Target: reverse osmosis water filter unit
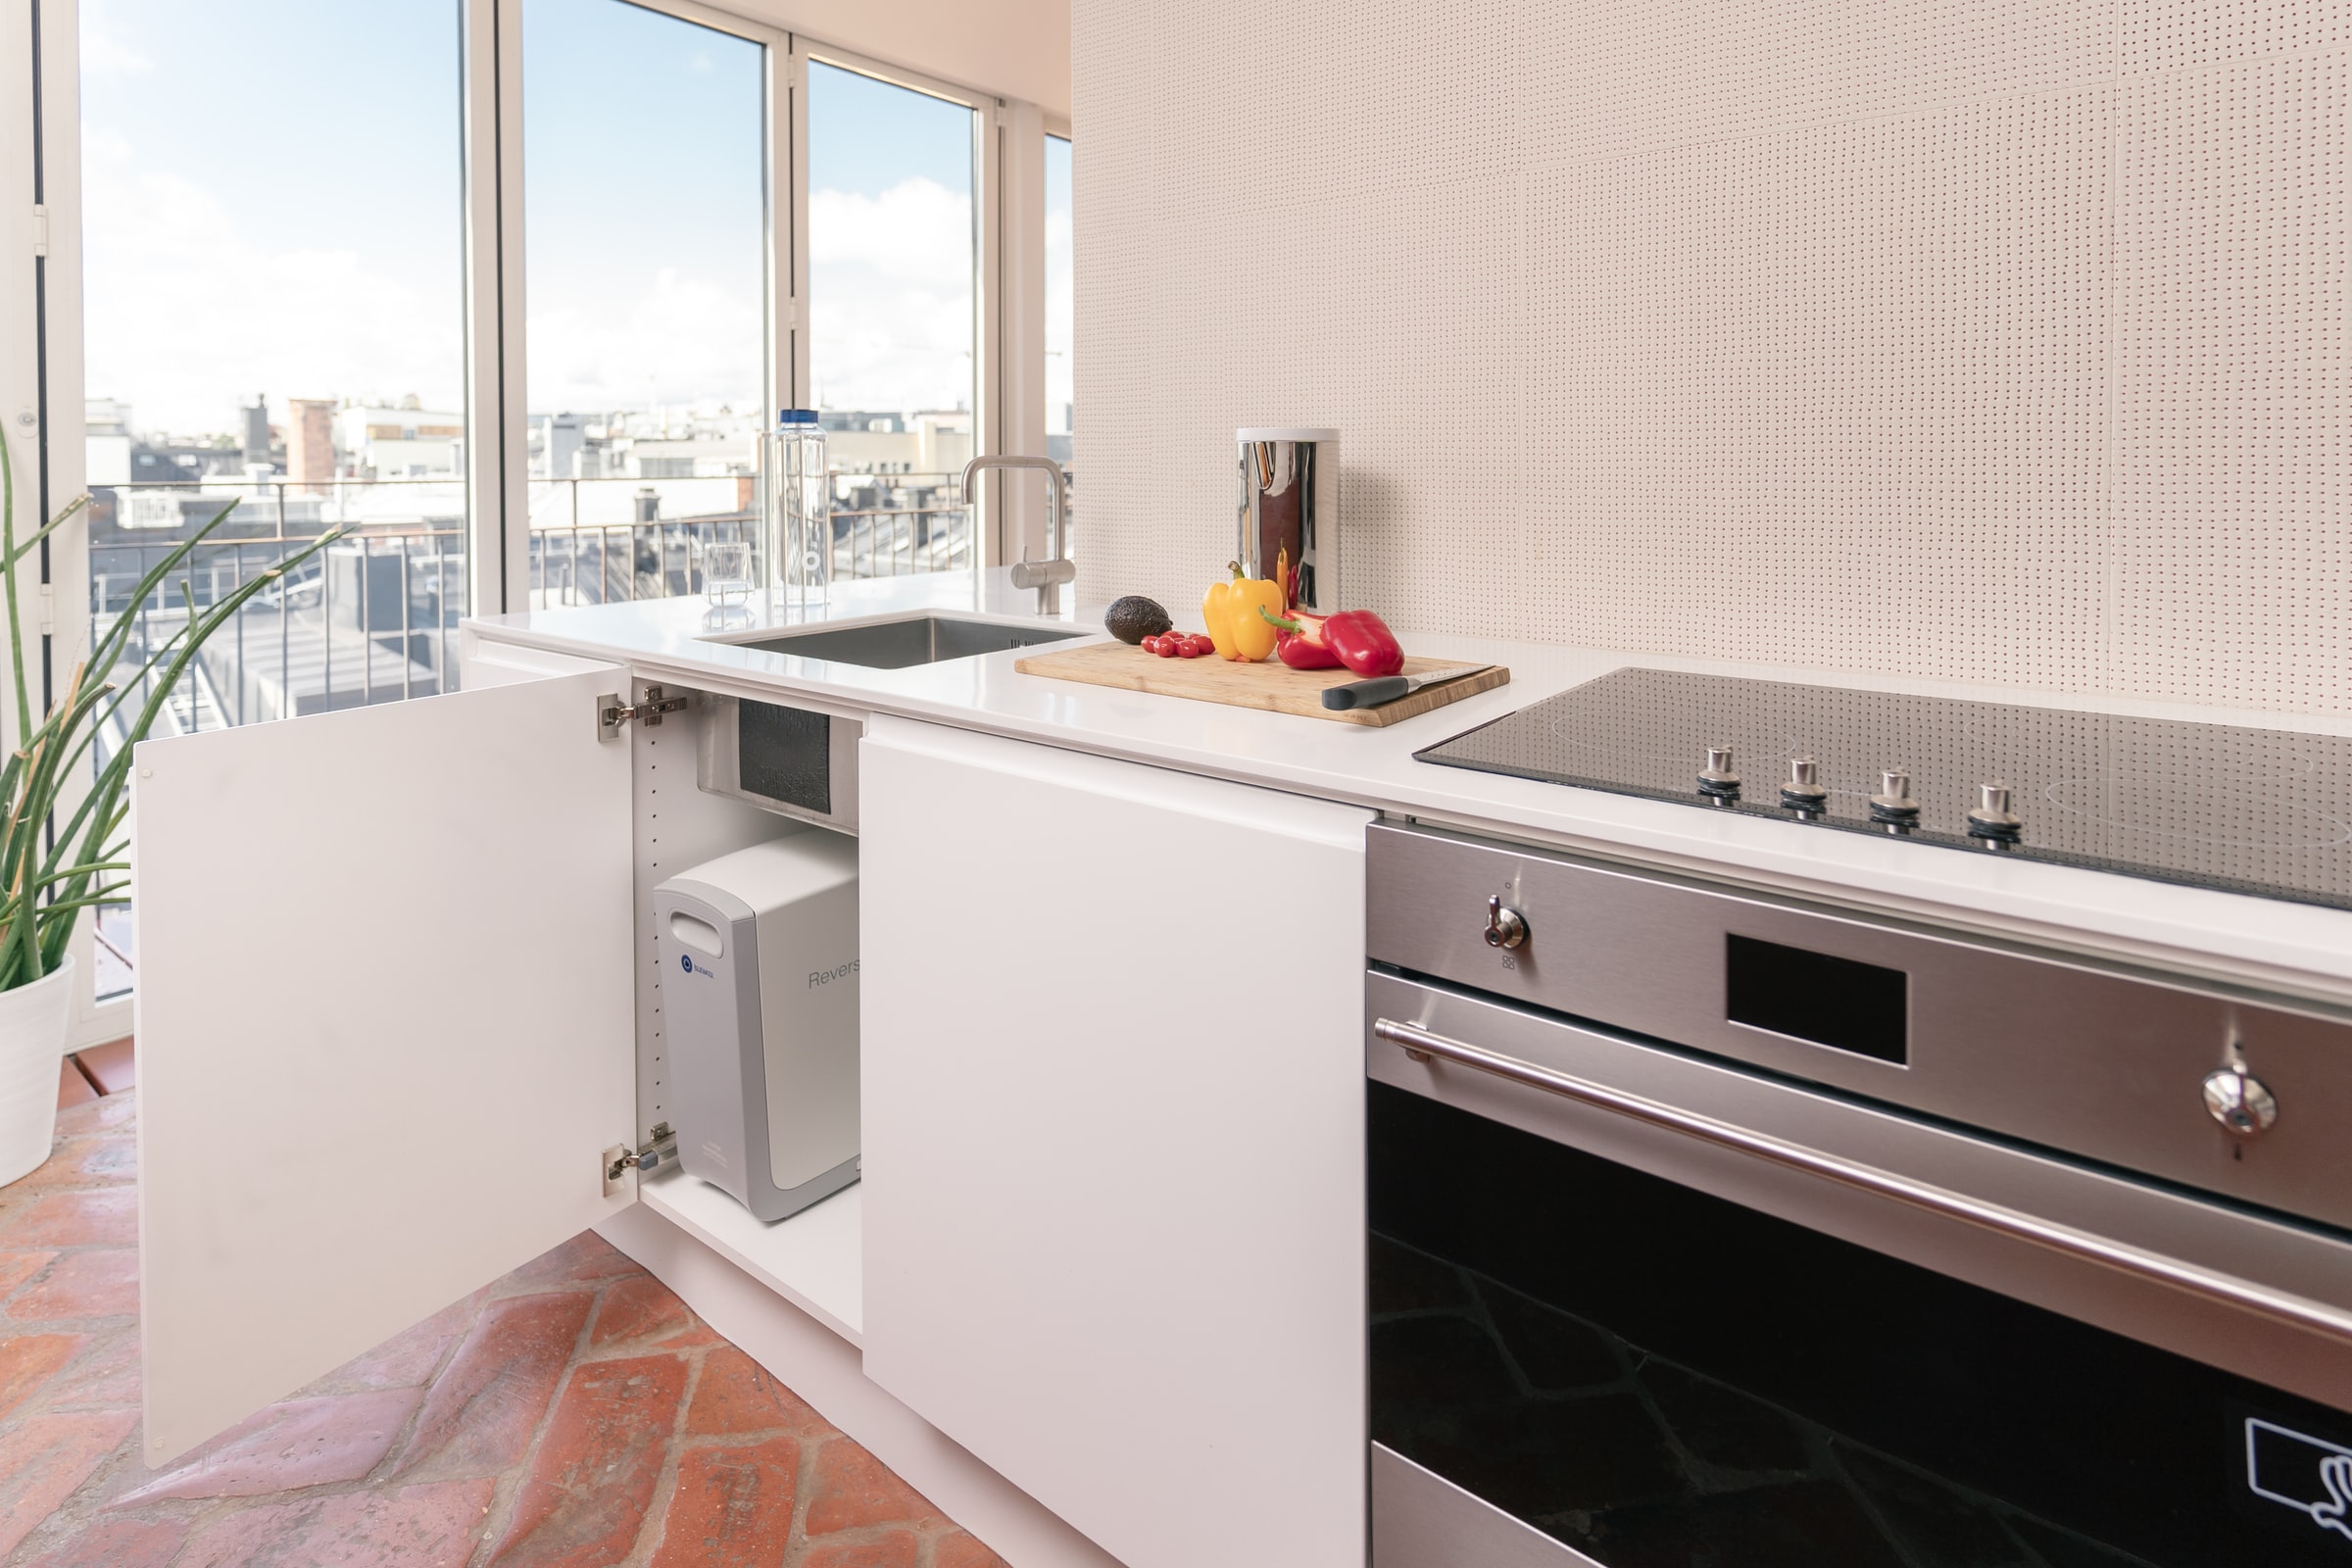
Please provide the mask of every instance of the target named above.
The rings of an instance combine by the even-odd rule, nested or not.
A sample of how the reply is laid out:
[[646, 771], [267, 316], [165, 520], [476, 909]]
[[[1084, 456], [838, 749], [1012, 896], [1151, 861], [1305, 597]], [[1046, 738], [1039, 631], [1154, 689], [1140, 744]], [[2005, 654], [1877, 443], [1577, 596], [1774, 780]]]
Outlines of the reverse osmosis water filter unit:
[[814, 828], [748, 848], [680, 873], [656, 888], [653, 903], [662, 973], [662, 1000], [679, 1162], [686, 1173], [731, 1194], [762, 1221], [782, 1220], [858, 1179], [859, 1123], [858, 855], [855, 839]]

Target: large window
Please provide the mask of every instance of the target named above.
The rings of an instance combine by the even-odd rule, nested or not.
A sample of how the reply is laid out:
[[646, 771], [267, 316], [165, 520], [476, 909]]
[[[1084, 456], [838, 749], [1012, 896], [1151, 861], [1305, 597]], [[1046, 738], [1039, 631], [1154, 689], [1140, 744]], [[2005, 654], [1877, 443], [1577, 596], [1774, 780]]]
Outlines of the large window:
[[530, 588], [533, 607], [673, 595], [698, 587], [702, 550], [710, 542], [754, 537], [756, 439], [768, 421], [766, 54], [762, 44], [615, 0], [523, 0], [524, 182], [527, 282], [527, 453], [531, 489]]
[[[114, 612], [170, 543], [233, 506], [190, 578], [200, 606], [272, 564], [292, 542], [339, 525], [351, 535], [216, 635], [165, 721], [165, 729], [198, 729], [445, 689], [455, 681], [455, 620], [466, 605], [466, 526], [459, 9], [456, 0], [382, 0], [362, 9], [284, 0], [82, 0], [86, 472], [93, 493], [90, 569], [94, 612]], [[187, 611], [176, 585], [143, 604], [132, 659], [177, 630]]]
[[1070, 140], [1050, 134], [1044, 138], [1045, 175], [1045, 419], [1049, 455], [1067, 466], [1073, 460], [1075, 312], [1074, 245], [1072, 187], [1072, 146]]
[[[75, 442], [94, 496], [85, 554], [92, 614], [136, 613], [132, 660], [165, 645], [202, 609], [331, 528], [334, 545], [263, 592], [217, 635], [166, 706], [162, 733], [207, 729], [453, 690], [462, 614], [692, 593], [707, 545], [755, 533], [757, 440], [782, 405], [815, 405], [830, 434], [836, 578], [975, 568], [987, 560], [959, 495], [960, 469], [976, 452], [1033, 448], [1041, 379], [1050, 451], [1066, 461], [1072, 417], [1068, 142], [1043, 137], [1041, 113], [681, 0], [76, 0], [80, 182], [47, 195], [51, 230], [81, 268], [80, 313], [49, 291], [48, 342], [78, 345], [83, 425], [49, 415], [43, 440]], [[1035, 279], [1040, 245], [1049, 250], [1046, 358], [1012, 376], [1005, 354], [1037, 355], [1032, 318], [1006, 327], [1003, 278]], [[1048, 173], [1047, 222], [1002, 227], [1011, 159]], [[189, 572], [133, 604], [135, 585], [172, 545], [225, 513]], [[81, 594], [82, 539], [69, 531], [64, 585]], [[76, 167], [55, 123], [51, 171]], [[127, 946], [118, 910], [100, 921], [106, 940]], [[127, 979], [101, 947], [105, 985]]]
[[[179, 733], [446, 690], [456, 683], [456, 623], [468, 599], [460, 24], [459, 0], [376, 0], [364, 7], [292, 0], [81, 0], [80, 21], [86, 476], [92, 492], [88, 565], [92, 615], [135, 614], [137, 631], [113, 678], [136, 687], [138, 667], [202, 610], [330, 527], [346, 536], [255, 598], [213, 637], [164, 708], [156, 733]], [[100, 999], [130, 987], [127, 908], [101, 910], [93, 969]], [[186, 571], [134, 603], [137, 584], [172, 545], [226, 512]], [[119, 723], [99, 736], [102, 754], [122, 744]]]
[[976, 450], [979, 272], [974, 182], [978, 116], [967, 106], [814, 60], [808, 66], [808, 213], [811, 315], [810, 378], [836, 473], [835, 576], [954, 568], [970, 564], [971, 539], [958, 489], [960, 470]]

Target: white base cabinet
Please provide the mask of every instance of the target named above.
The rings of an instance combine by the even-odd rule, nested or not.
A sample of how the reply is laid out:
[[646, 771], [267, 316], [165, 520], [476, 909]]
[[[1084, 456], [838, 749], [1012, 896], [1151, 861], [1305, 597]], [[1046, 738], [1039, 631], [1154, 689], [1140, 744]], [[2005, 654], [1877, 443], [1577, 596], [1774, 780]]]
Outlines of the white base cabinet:
[[950, 728], [880, 718], [861, 747], [865, 1373], [1131, 1568], [1363, 1568], [1366, 1468], [1362, 1027], [1364, 810]]
[[[1095, 1544], [1040, 1547], [1046, 1561], [1078, 1561], [1096, 1546], [1133, 1568], [1363, 1568], [1365, 1494], [1362, 1107], [1363, 810], [972, 732], [876, 716], [860, 753], [863, 1182], [856, 1205], [714, 1252], [835, 1332], [874, 1384]], [[158, 1465], [534, 1255], [640, 1202], [635, 1175], [611, 1163], [666, 1114], [660, 981], [646, 955], [651, 887], [687, 862], [800, 826], [693, 788], [694, 710], [659, 730], [598, 725], [601, 694], [643, 692], [625, 669], [468, 643], [467, 689], [445, 696], [142, 744], [134, 764], [145, 1458]]]
[[635, 1141], [630, 745], [597, 738], [597, 695], [621, 688], [621, 671], [604, 669], [140, 744], [133, 785], [145, 1459], [156, 1465], [633, 1201], [633, 1181], [608, 1193], [599, 1152]]

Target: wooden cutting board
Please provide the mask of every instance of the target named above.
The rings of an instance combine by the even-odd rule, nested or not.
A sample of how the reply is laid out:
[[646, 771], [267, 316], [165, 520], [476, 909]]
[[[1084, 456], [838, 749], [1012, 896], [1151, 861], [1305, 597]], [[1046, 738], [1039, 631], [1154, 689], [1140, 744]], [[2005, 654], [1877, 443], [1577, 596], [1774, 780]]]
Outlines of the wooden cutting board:
[[[1301, 671], [1275, 662], [1242, 663], [1211, 656], [1194, 659], [1162, 659], [1116, 640], [1024, 657], [1014, 665], [1019, 672], [1168, 696], [1262, 710], [1365, 726], [1387, 726], [1507, 683], [1508, 668], [1496, 666], [1414, 692], [1374, 709], [1335, 710], [1321, 707], [1322, 690], [1362, 678], [1345, 669]], [[1402, 673], [1413, 674], [1463, 662], [1407, 657]]]

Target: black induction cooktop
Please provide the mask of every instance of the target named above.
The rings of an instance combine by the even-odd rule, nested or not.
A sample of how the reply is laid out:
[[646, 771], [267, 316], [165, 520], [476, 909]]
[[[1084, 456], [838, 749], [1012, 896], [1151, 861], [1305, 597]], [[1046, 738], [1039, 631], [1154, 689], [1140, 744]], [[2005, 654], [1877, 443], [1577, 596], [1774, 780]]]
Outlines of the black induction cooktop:
[[1948, 849], [2071, 865], [2352, 909], [2352, 738], [1626, 667], [1414, 754], [1423, 761], [1687, 804], [1697, 808], [1895, 838]]

